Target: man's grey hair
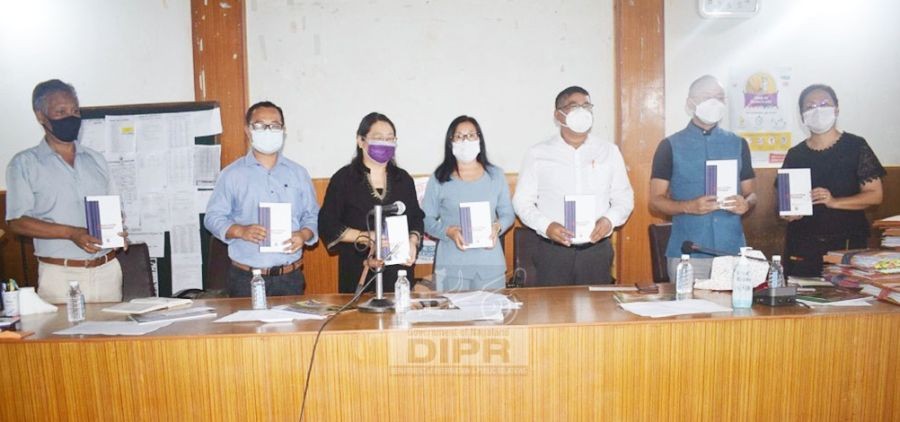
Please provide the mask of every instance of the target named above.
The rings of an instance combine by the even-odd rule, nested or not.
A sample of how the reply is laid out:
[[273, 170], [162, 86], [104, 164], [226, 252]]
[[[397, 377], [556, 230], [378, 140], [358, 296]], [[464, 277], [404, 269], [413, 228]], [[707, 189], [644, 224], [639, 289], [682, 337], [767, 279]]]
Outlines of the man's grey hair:
[[47, 113], [47, 99], [53, 94], [60, 92], [62, 92], [72, 96], [75, 100], [77, 105], [78, 101], [77, 94], [73, 86], [58, 79], [52, 79], [40, 83], [35, 86], [32, 96], [33, 110]]

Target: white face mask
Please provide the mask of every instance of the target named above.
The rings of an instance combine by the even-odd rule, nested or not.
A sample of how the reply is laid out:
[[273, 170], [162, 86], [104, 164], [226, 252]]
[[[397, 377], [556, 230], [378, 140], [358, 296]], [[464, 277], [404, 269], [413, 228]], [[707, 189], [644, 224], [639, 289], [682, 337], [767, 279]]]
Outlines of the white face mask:
[[564, 126], [579, 134], [588, 132], [591, 128], [593, 123], [593, 114], [589, 111], [579, 107], [571, 111], [565, 115], [565, 122]]
[[725, 104], [721, 101], [714, 98], [710, 98], [696, 105], [694, 115], [696, 117], [705, 124], [712, 125], [716, 124], [721, 121], [725, 114], [726, 108]]
[[835, 125], [836, 119], [836, 111], [835, 107], [818, 107], [806, 111], [802, 115], [805, 126], [814, 134], [821, 134], [827, 132]]
[[253, 148], [263, 154], [271, 154], [280, 150], [284, 143], [285, 135], [283, 130], [251, 130], [251, 139]]
[[464, 163], [469, 163], [475, 160], [481, 151], [480, 145], [480, 141], [476, 140], [470, 141], [452, 142], [452, 152], [457, 161]]

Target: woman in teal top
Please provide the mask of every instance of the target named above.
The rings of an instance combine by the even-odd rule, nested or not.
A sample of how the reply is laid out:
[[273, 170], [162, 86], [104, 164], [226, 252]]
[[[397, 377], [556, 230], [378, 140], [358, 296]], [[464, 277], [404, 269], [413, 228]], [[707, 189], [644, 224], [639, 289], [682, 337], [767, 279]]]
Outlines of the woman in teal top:
[[[487, 158], [484, 139], [480, 126], [474, 118], [461, 115], [452, 121], [447, 131], [444, 148], [444, 160], [429, 179], [423, 204], [426, 232], [438, 240], [435, 262], [435, 280], [438, 291], [452, 291], [486, 289], [499, 289], [505, 287], [505, 258], [497, 237], [513, 224], [515, 218], [508, 187], [503, 170], [490, 164]], [[493, 224], [492, 246], [487, 248], [466, 248], [460, 224], [459, 203], [488, 201]]]

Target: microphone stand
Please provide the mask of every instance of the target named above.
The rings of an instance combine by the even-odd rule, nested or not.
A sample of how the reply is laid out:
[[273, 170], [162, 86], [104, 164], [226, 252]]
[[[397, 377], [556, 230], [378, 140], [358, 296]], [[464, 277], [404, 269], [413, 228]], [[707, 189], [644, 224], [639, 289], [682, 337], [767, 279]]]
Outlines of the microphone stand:
[[[376, 292], [376, 296], [363, 304], [357, 306], [361, 312], [376, 313], [384, 313], [394, 310], [394, 302], [384, 297], [383, 286], [383, 266], [381, 271], [377, 272], [375, 282]], [[375, 205], [373, 211], [374, 211], [375, 239], [374, 238], [375, 257], [378, 261], [382, 259], [382, 220], [383, 212], [382, 205]]]

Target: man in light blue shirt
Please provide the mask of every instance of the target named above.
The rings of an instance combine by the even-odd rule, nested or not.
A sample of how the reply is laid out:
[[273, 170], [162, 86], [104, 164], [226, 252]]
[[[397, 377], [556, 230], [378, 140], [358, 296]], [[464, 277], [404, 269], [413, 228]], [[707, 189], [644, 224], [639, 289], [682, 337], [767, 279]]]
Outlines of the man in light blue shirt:
[[87, 302], [119, 302], [122, 297], [122, 275], [115, 250], [99, 248], [101, 241], [89, 235], [86, 229], [84, 196], [115, 194], [104, 156], [76, 142], [81, 124], [79, 104], [74, 87], [57, 79], [39, 83], [34, 89], [32, 99], [34, 113], [45, 134], [38, 145], [16, 154], [9, 163], [6, 174], [7, 188], [7, 203], [6, 220], [11, 232], [34, 239], [35, 254], [38, 259], [38, 294], [50, 303], [65, 303], [68, 295], [69, 281], [78, 281]]
[[[318, 216], [319, 208], [314, 187], [306, 169], [281, 154], [285, 137], [283, 112], [276, 104], [265, 101], [252, 105], [247, 112], [245, 133], [251, 145], [250, 151], [223, 170], [208, 204], [204, 222], [207, 229], [215, 236], [227, 244], [232, 264], [228, 276], [228, 286], [230, 297], [249, 297], [252, 269], [260, 269], [266, 282], [267, 295], [289, 295], [304, 294], [305, 279], [301, 271], [303, 245], [314, 245], [318, 240]], [[260, 253], [260, 244], [267, 236], [266, 228], [259, 224], [259, 206], [261, 202], [290, 203], [292, 236], [284, 245], [284, 251], [279, 253]]]

